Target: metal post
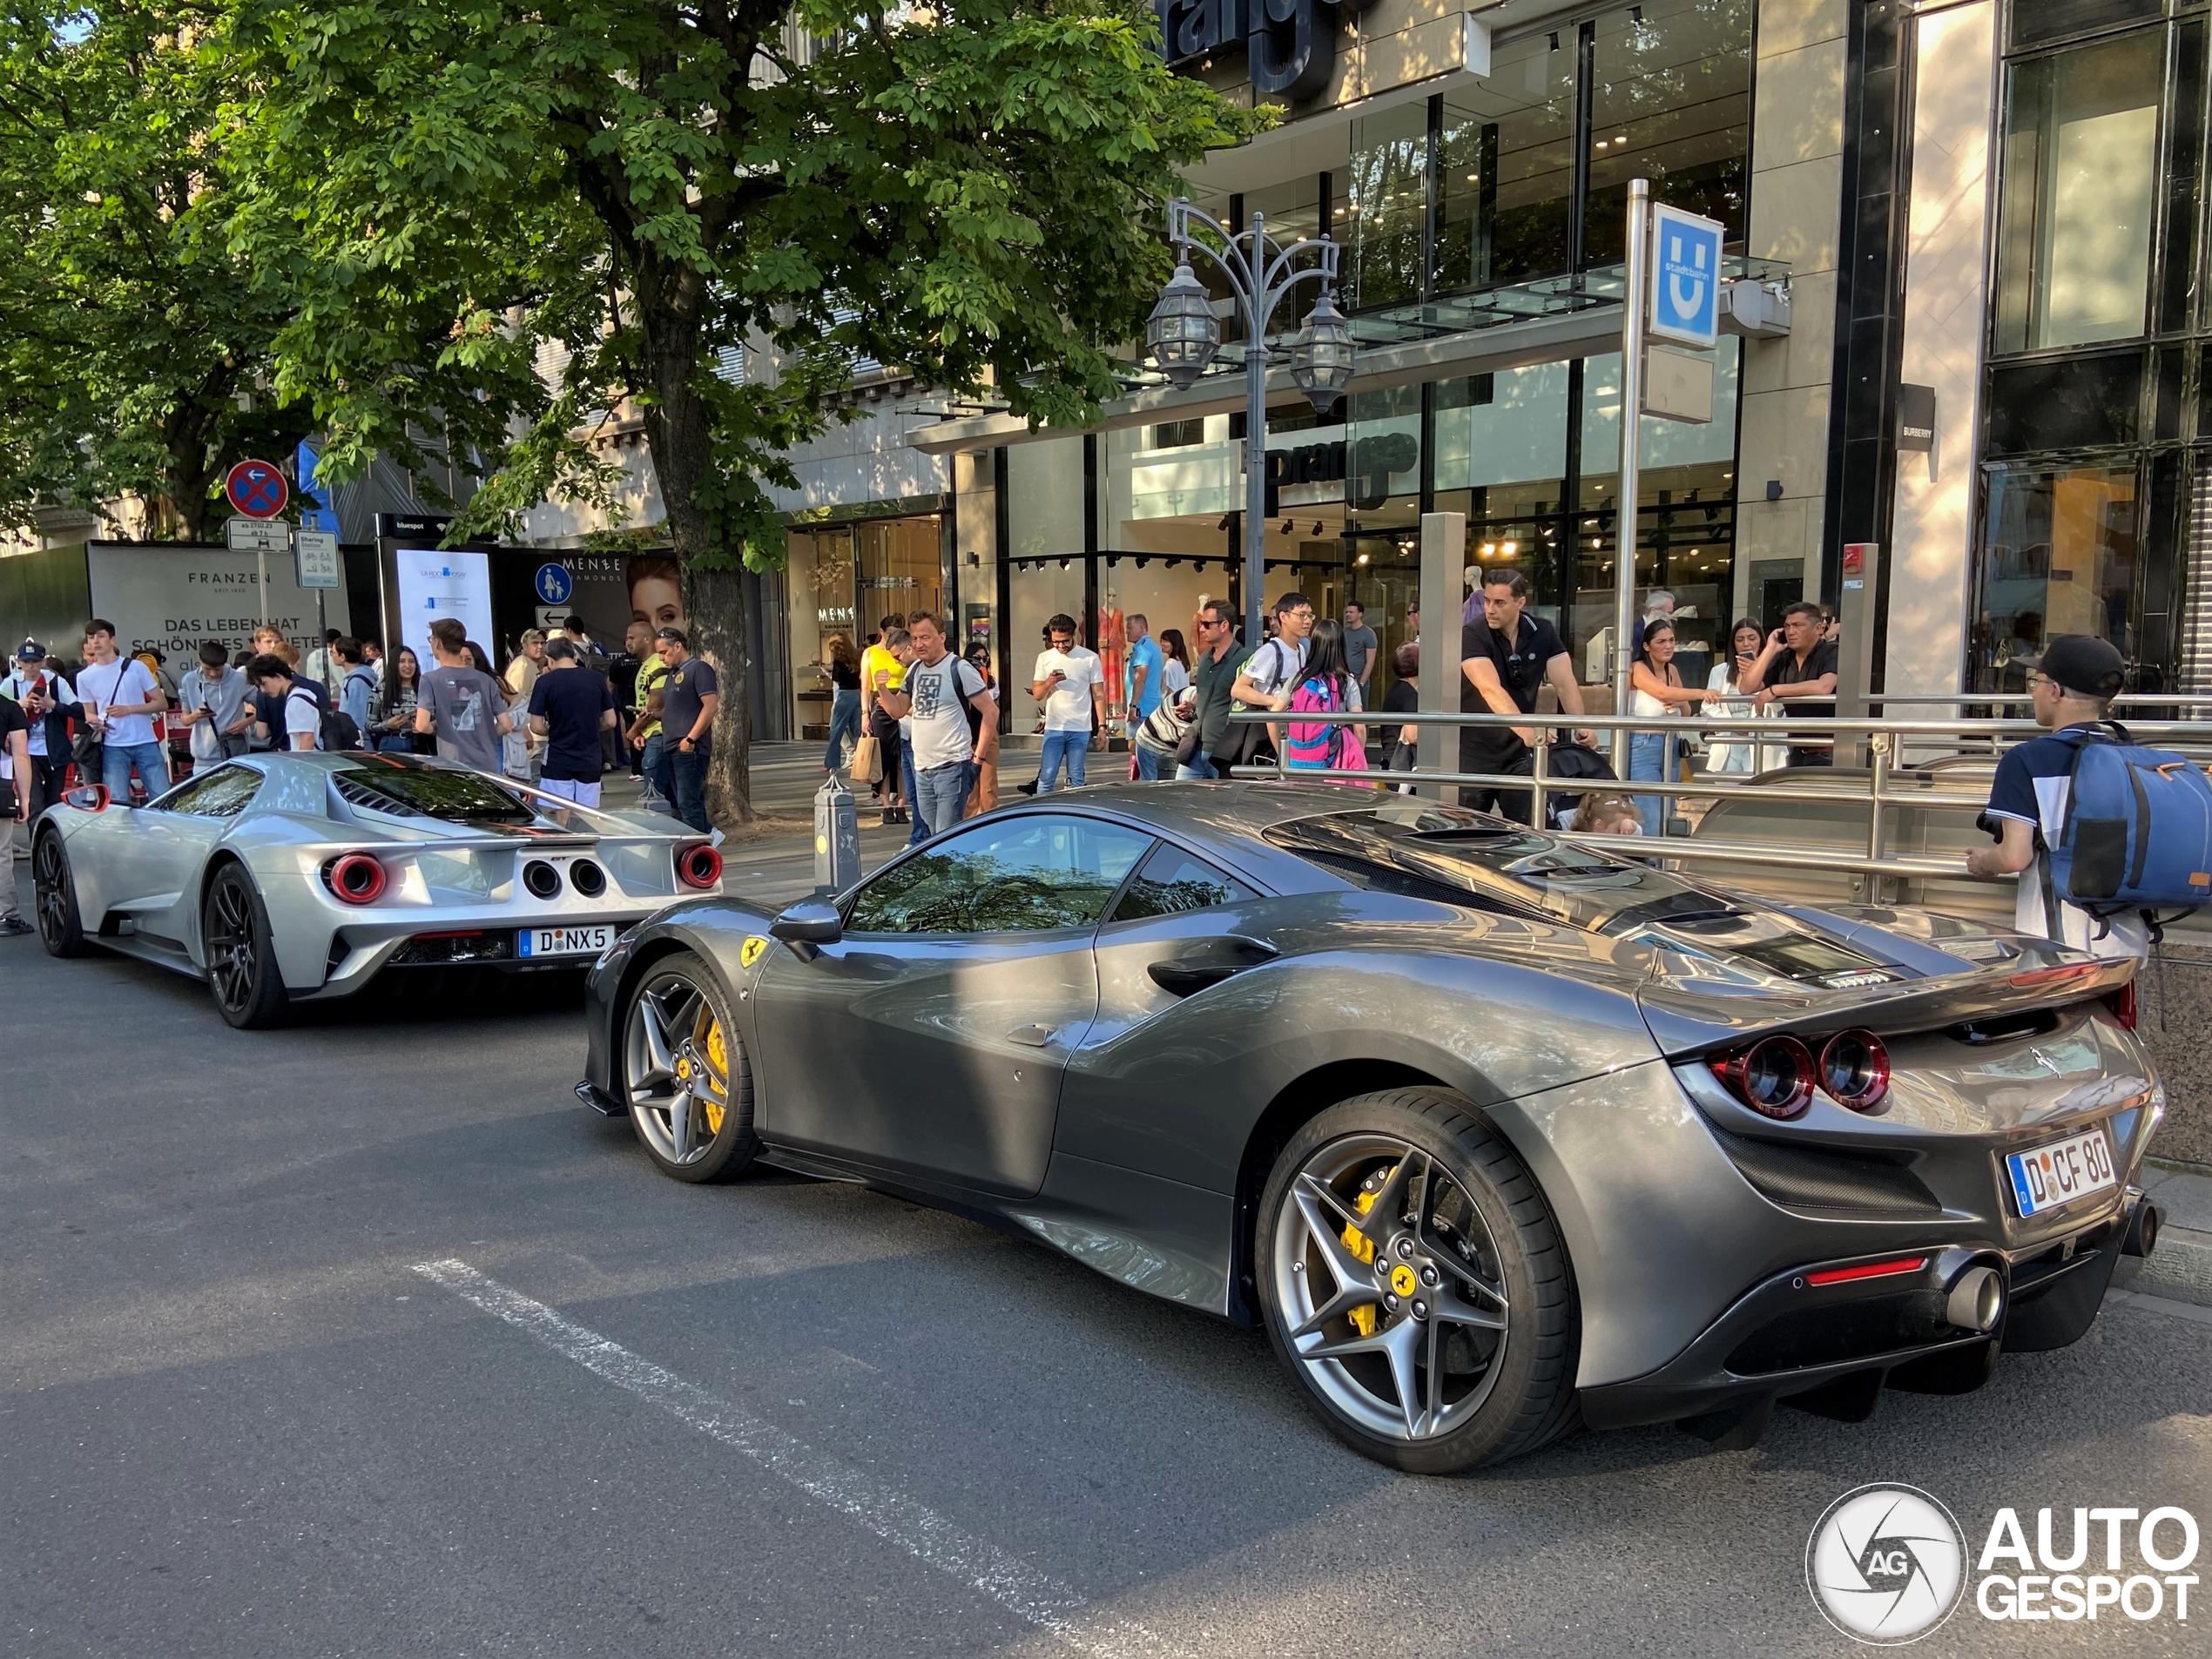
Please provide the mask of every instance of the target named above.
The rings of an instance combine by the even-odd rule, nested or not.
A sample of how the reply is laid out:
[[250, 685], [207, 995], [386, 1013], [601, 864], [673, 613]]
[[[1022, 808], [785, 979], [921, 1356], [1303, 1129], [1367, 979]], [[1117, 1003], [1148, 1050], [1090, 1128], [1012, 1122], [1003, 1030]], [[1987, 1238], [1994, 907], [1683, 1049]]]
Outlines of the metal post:
[[[1462, 571], [1465, 567], [1466, 515], [1456, 512], [1432, 512], [1420, 516], [1420, 569], [1419, 585], [1423, 618], [1418, 707], [1424, 713], [1458, 713], [1460, 710]], [[1418, 725], [1417, 760], [1420, 770], [1432, 772], [1458, 770], [1459, 753], [1455, 745], [1455, 728], [1440, 725]], [[1460, 792], [1453, 786], [1431, 786], [1444, 804], [1457, 804]]]
[[1261, 291], [1266, 264], [1264, 213], [1254, 212], [1251, 222], [1250, 286], [1242, 293], [1246, 331], [1246, 431], [1244, 536], [1244, 649], [1256, 650], [1262, 640], [1265, 521], [1265, 382], [1267, 366], [1264, 332], [1271, 308], [1271, 297]]
[[265, 543], [257, 543], [257, 581], [260, 602], [260, 622], [266, 626], [269, 619], [266, 573], [266, 550]]
[[[1621, 382], [1621, 429], [1615, 516], [1615, 606], [1614, 657], [1615, 714], [1626, 715], [1630, 711], [1635, 612], [1637, 525], [1639, 428], [1648, 258], [1649, 181], [1641, 178], [1629, 180], [1627, 213]], [[1622, 726], [1613, 732], [1612, 765], [1620, 779], [1628, 779], [1631, 732]]]

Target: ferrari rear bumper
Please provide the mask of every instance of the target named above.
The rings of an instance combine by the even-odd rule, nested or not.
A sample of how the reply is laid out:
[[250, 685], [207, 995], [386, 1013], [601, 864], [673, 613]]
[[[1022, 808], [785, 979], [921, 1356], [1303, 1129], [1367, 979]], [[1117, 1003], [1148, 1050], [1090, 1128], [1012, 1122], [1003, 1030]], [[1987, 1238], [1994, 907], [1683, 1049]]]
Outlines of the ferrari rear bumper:
[[[1952, 1244], [1810, 1264], [1776, 1274], [1750, 1289], [1669, 1363], [1638, 1379], [1584, 1389], [1581, 1415], [1600, 1429], [1674, 1421], [1716, 1439], [1749, 1443], [1778, 1401], [1850, 1422], [1870, 1417], [1885, 1386], [1943, 1394], [1969, 1392], [1986, 1379], [2001, 1349], [2035, 1351], [2066, 1346], [2084, 1334], [2097, 1315], [2120, 1255], [2136, 1237], [2141, 1192], [2131, 1188], [2122, 1205], [2085, 1231], [2027, 1260], [2012, 1259], [1998, 1244]], [[1977, 1311], [1973, 1291], [1987, 1290]]]

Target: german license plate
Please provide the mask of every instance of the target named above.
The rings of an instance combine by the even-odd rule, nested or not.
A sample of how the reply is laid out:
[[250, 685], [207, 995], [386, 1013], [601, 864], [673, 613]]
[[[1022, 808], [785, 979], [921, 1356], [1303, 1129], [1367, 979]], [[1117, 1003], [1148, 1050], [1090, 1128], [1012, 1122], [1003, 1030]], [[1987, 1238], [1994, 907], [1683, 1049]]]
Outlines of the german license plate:
[[517, 954], [525, 959], [579, 955], [597, 955], [610, 946], [616, 931], [610, 924], [525, 928], [518, 932]]
[[2115, 1188], [2118, 1182], [2105, 1130], [2098, 1127], [2040, 1147], [2007, 1156], [2006, 1166], [2020, 1217], [2028, 1217]]

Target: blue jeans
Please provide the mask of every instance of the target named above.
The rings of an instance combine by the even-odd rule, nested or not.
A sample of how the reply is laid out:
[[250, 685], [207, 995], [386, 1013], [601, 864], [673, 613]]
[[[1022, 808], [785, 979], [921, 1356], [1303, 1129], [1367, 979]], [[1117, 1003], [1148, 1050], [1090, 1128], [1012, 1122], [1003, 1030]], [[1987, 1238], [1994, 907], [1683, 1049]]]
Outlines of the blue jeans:
[[[1673, 768], [1673, 736], [1658, 732], [1636, 732], [1631, 733], [1629, 779], [1665, 781]], [[1648, 837], [1659, 834], [1662, 819], [1671, 814], [1669, 798], [1642, 795], [1634, 798], [1643, 834]]]
[[709, 744], [701, 741], [689, 752], [672, 747], [665, 748], [663, 760], [673, 776], [671, 798], [677, 819], [698, 831], [710, 833], [711, 824], [704, 804], [704, 786], [710, 752]]
[[908, 807], [912, 823], [908, 841], [909, 846], [915, 846], [928, 839], [931, 833], [921, 813], [915, 805], [917, 780], [911, 749], [901, 743], [900, 756], [903, 798]]
[[975, 767], [970, 762], [953, 762], [914, 772], [911, 801], [917, 830], [923, 840], [941, 834], [960, 822], [974, 779]]
[[1209, 756], [1202, 751], [1195, 755], [1190, 763], [1177, 765], [1175, 775], [1176, 780], [1203, 780], [1217, 779], [1219, 774], [1216, 771]]
[[839, 689], [834, 691], [831, 722], [824, 769], [835, 772], [843, 765], [842, 739], [849, 734], [856, 743], [860, 732], [860, 704], [859, 691]]
[[1163, 757], [1143, 744], [1133, 744], [1138, 778], [1142, 780], [1159, 781], [1163, 765], [1170, 764], [1171, 758]]
[[1087, 731], [1048, 731], [1044, 735], [1036, 793], [1041, 796], [1049, 792], [1056, 784], [1064, 759], [1069, 787], [1082, 787], [1085, 783], [1085, 760], [1090, 735]]
[[169, 786], [170, 778], [163, 746], [159, 742], [121, 745], [110, 740], [102, 745], [102, 779], [113, 802], [126, 806], [130, 800], [130, 779], [134, 764], [145, 784], [149, 798], [161, 794]]
[[642, 751], [641, 768], [650, 787], [673, 807], [674, 788], [670, 757], [673, 752], [664, 740], [664, 732], [656, 732], [645, 740]]

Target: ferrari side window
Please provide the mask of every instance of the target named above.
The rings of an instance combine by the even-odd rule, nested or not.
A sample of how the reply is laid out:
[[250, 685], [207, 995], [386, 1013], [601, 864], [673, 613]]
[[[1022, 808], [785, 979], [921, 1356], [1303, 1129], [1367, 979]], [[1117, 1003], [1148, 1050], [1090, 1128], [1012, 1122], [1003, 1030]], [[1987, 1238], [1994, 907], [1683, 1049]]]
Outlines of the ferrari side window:
[[1255, 896], [1251, 890], [1211, 866], [1177, 847], [1163, 842], [1146, 860], [1116, 906], [1113, 920], [1118, 921], [1197, 910], [1245, 900]]
[[856, 896], [846, 931], [872, 934], [1029, 932], [1095, 926], [1129, 873], [1154, 842], [1149, 834], [1126, 826], [1073, 816], [1026, 814], [949, 835], [873, 879]]

